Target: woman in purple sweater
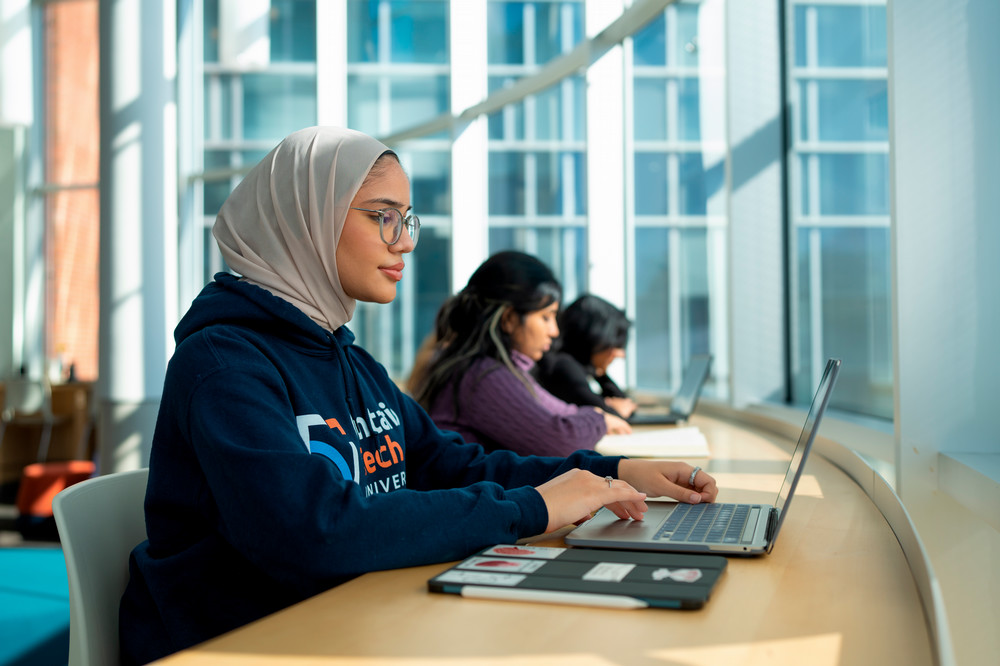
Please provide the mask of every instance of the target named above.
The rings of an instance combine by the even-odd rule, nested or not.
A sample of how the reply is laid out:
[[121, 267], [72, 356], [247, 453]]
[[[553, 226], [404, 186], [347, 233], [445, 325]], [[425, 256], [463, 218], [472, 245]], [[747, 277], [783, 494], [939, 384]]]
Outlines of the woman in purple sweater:
[[443, 341], [416, 395], [440, 428], [459, 432], [466, 440], [480, 443], [489, 450], [506, 449], [525, 455], [567, 455], [579, 449], [592, 449], [605, 434], [631, 432], [628, 424], [617, 416], [594, 407], [571, 405], [553, 396], [539, 385], [530, 372], [558, 335], [556, 320], [562, 290], [550, 269], [534, 257], [521, 252], [507, 251], [493, 255], [475, 271], [465, 288], [445, 304], [439, 334]]

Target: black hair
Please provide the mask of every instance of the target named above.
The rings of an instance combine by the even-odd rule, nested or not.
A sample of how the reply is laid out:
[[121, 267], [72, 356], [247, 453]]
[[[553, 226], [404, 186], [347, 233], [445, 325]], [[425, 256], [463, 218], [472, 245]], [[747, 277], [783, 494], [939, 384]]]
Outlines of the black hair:
[[483, 356], [497, 359], [530, 387], [527, 381], [509, 359], [513, 341], [500, 324], [504, 314], [510, 310], [522, 319], [528, 314], [545, 308], [561, 299], [561, 287], [551, 270], [537, 258], [519, 251], [504, 251], [495, 254], [478, 267], [462, 290], [443, 304], [436, 324], [438, 339], [444, 343], [439, 348], [423, 384], [417, 391], [417, 399], [425, 408], [429, 408], [440, 391], [451, 382], [453, 386], [453, 400], [457, 412], [460, 379], [474, 362]]
[[624, 348], [627, 342], [630, 323], [623, 311], [600, 297], [590, 294], [586, 294], [581, 296], [559, 314], [558, 320], [560, 331], [559, 349], [568, 354], [585, 366], [590, 366], [593, 354], [612, 348]]

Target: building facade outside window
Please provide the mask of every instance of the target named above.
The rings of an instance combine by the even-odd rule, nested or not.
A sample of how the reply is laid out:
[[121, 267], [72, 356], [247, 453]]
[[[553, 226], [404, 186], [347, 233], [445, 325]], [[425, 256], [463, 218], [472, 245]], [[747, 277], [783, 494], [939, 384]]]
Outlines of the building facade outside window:
[[725, 398], [728, 369], [719, 360], [719, 348], [725, 344], [725, 251], [727, 231], [725, 118], [724, 114], [725, 80], [721, 51], [706, 50], [705, 45], [721, 45], [722, 15], [702, 16], [702, 3], [674, 3], [632, 38], [633, 163], [634, 263], [627, 268], [635, 273], [635, 351], [639, 358], [634, 385], [654, 391], [677, 387], [682, 373], [692, 354], [716, 353], [716, 360], [706, 394]]
[[[222, 204], [247, 170], [259, 161], [288, 133], [317, 123], [316, 22], [316, 0], [203, 0], [191, 3], [193, 14], [201, 16], [200, 62], [193, 62], [194, 72], [182, 72], [201, 93], [192, 100], [191, 117], [180, 119], [196, 137], [192, 169], [203, 172], [203, 177], [193, 183], [193, 199], [199, 202], [200, 236], [195, 246], [201, 248], [202, 283], [210, 281], [215, 273], [225, 268], [211, 233], [215, 218]], [[195, 282], [190, 288], [201, 289]]]
[[[509, 106], [489, 116], [489, 252], [515, 248], [535, 255], [551, 267], [563, 285], [566, 303], [587, 288], [586, 205], [585, 79], [580, 74], [564, 79], [548, 89]], [[489, 31], [487, 40], [489, 91], [497, 91], [536, 71], [552, 59], [572, 50], [584, 37], [584, 3], [580, 0], [533, 2], [491, 0], [487, 3]]]
[[[432, 119], [450, 111], [449, 3], [442, 0], [348, 0], [346, 40], [348, 56], [346, 94], [348, 126], [379, 138]], [[361, 344], [373, 352], [397, 378], [406, 377], [421, 339], [432, 330], [436, 311], [449, 293], [451, 238], [451, 186], [450, 139], [446, 134], [436, 134], [394, 146], [411, 181], [413, 207], [421, 219], [420, 248], [407, 257], [406, 279], [400, 284], [399, 295], [390, 306], [359, 303], [351, 327]], [[320, 26], [321, 33], [336, 26]]]
[[792, 401], [807, 402], [828, 356], [842, 357], [845, 365], [832, 406], [843, 410], [891, 419], [893, 411], [891, 317], [887, 37], [885, 3], [835, 3], [789, 2], [786, 21], [789, 116], [788, 195], [791, 336], [789, 342]]
[[[891, 418], [885, 9], [876, 3], [787, 3], [786, 7], [787, 108], [788, 146], [788, 394], [797, 402], [809, 401], [821, 359], [840, 355], [847, 369], [836, 407]], [[674, 390], [691, 355], [708, 352], [718, 355], [707, 395], [726, 399], [731, 381], [725, 360], [729, 331], [729, 255], [727, 114], [736, 113], [726, 101], [723, 2], [677, 1], [623, 42], [625, 208], [620, 221], [628, 250], [623, 275], [633, 332], [629, 386], [656, 393]], [[200, 53], [184, 76], [200, 76], [199, 99], [182, 123], [197, 129], [189, 192], [198, 214], [199, 239], [185, 246], [202, 279], [184, 295], [188, 298], [223, 265], [209, 233], [219, 206], [247, 169], [287, 133], [316, 122], [324, 92], [344, 102], [346, 125], [382, 137], [464, 111], [451, 108], [451, 22], [457, 9], [445, 0], [344, 0], [344, 16], [319, 25], [316, 0], [190, 0], [202, 13]], [[589, 226], [608, 222], [589, 217], [588, 194], [587, 85], [586, 72], [578, 71], [487, 116], [486, 147], [487, 220], [464, 218], [452, 211], [452, 136], [439, 129], [395, 145], [412, 183], [414, 206], [422, 221], [420, 248], [410, 259], [399, 297], [390, 307], [361, 305], [352, 324], [360, 342], [385, 361], [394, 377], [403, 378], [452, 283], [453, 225], [488, 224], [488, 252], [514, 248], [531, 252], [552, 266], [564, 285], [566, 303], [589, 289], [590, 269], [603, 248], [588, 247]], [[492, 94], [534, 74], [587, 39], [588, 0], [485, 0], [486, 89]], [[346, 51], [343, 81], [317, 80], [317, 43], [340, 35]]]

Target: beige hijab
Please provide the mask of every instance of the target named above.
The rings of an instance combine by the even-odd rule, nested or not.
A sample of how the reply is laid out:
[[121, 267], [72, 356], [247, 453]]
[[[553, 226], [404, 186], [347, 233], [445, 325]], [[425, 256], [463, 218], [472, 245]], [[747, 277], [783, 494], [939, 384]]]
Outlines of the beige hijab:
[[388, 148], [373, 138], [352, 130], [330, 127], [313, 127], [290, 134], [248, 173], [223, 204], [213, 228], [213, 234], [229, 267], [248, 281], [293, 304], [326, 330], [334, 331], [352, 318], [356, 301], [345, 293], [340, 281], [336, 261], [336, 250], [350, 205], [374, 163]]

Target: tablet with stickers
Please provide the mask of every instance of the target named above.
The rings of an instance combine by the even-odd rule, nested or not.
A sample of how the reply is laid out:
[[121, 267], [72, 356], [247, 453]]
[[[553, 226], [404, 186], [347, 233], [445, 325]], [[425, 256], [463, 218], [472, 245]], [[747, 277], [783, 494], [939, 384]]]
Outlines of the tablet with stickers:
[[510, 600], [598, 606], [627, 609], [650, 608], [697, 609], [704, 605], [727, 566], [727, 560], [720, 556], [618, 551], [583, 548], [560, 548], [525, 545], [496, 545], [469, 557], [429, 580], [428, 587], [431, 592], [456, 594], [469, 598]]

